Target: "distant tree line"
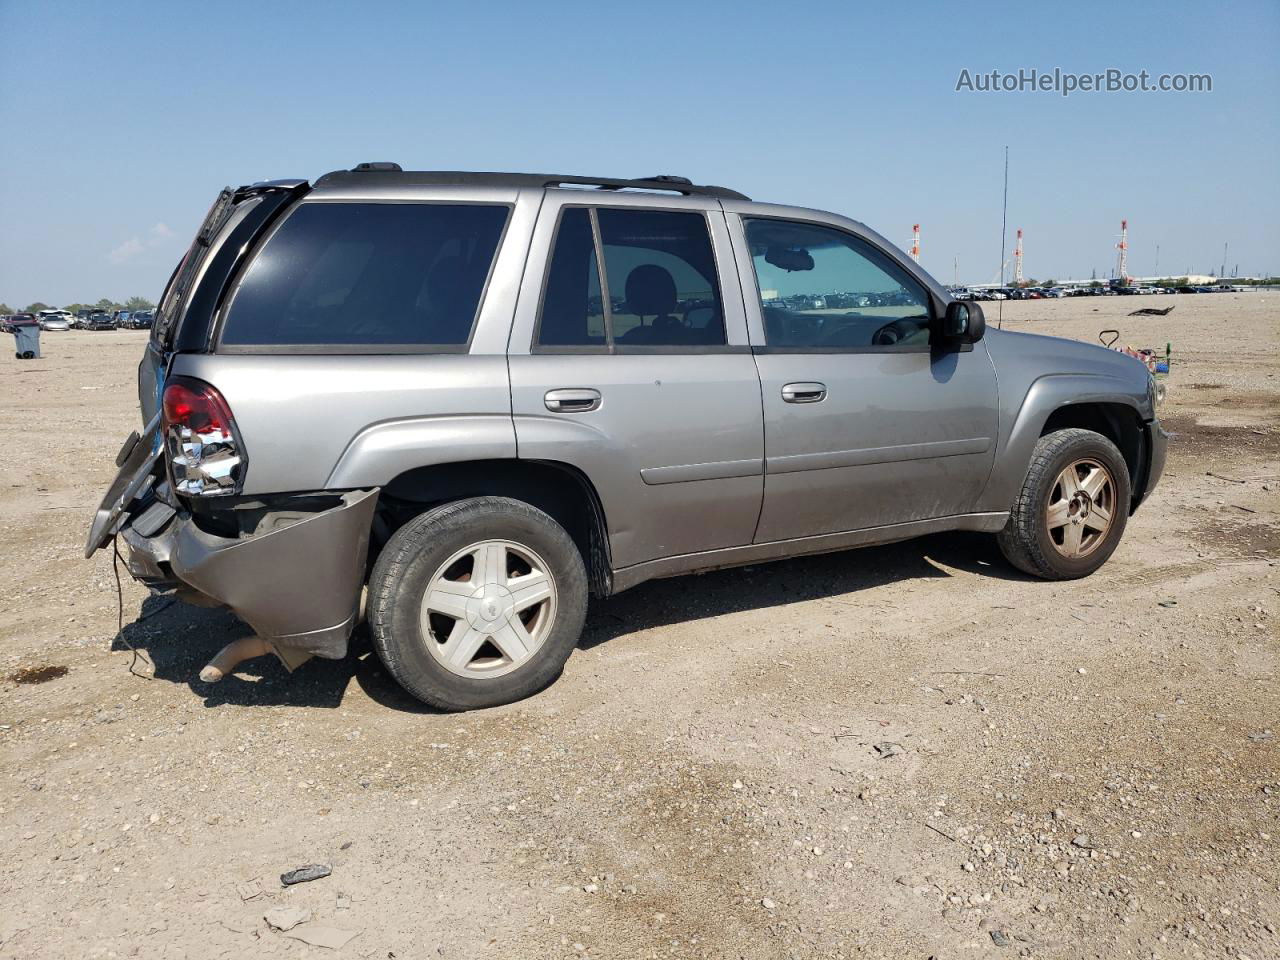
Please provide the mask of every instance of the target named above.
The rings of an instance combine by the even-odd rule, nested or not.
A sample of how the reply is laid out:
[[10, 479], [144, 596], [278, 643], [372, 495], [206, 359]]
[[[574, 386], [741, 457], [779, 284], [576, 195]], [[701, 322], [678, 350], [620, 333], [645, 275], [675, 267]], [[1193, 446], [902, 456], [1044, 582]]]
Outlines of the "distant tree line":
[[[95, 310], [109, 313], [119, 310], [137, 311], [154, 309], [155, 304], [145, 297], [133, 296], [122, 303], [106, 298], [101, 299], [95, 303], [73, 303], [60, 308], [74, 314], [82, 310]], [[21, 312], [32, 313], [56, 308], [43, 302], [37, 301], [20, 310], [11, 307], [7, 304], [0, 302], [0, 314], [7, 315]]]

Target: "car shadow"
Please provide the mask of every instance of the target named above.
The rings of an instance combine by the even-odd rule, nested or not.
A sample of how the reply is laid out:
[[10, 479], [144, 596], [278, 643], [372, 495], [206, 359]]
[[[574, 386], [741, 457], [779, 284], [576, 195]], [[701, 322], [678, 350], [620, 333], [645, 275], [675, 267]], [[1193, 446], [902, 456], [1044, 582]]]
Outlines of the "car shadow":
[[909, 579], [950, 577], [944, 566], [1003, 580], [1031, 581], [1004, 561], [991, 535], [965, 532], [947, 532], [891, 544], [724, 569], [718, 571], [647, 582], [614, 597], [592, 604], [578, 649], [588, 649], [630, 633], [676, 623], [830, 597], [839, 597]]
[[354, 678], [371, 698], [396, 710], [433, 712], [406, 693], [387, 674], [373, 652], [367, 625], [361, 624], [351, 638], [348, 656], [341, 660], [311, 659], [291, 674], [273, 655], [247, 660], [218, 683], [204, 683], [198, 673], [223, 646], [252, 632], [245, 624], [227, 610], [193, 606], [164, 597], [147, 597], [137, 618], [113, 639], [112, 651], [136, 650], [154, 664], [153, 678], [187, 686], [208, 707], [237, 706], [289, 706], [332, 709], [340, 706], [348, 686]]
[[[645, 629], [829, 597], [839, 597], [910, 579], [950, 577], [947, 567], [1000, 579], [1030, 581], [1003, 561], [991, 536], [957, 531], [874, 547], [738, 567], [702, 574], [647, 582], [614, 597], [592, 601], [578, 648], [585, 650]], [[155, 678], [186, 686], [210, 708], [227, 705], [338, 708], [352, 680], [376, 703], [401, 712], [439, 713], [410, 696], [390, 677], [374, 653], [367, 625], [361, 624], [351, 638], [349, 655], [341, 660], [312, 659], [291, 673], [272, 655], [247, 661], [215, 685], [201, 682], [198, 671], [226, 644], [247, 634], [249, 629], [229, 611], [196, 607], [162, 597], [148, 597], [139, 614], [113, 641], [112, 651], [138, 650], [152, 660]]]

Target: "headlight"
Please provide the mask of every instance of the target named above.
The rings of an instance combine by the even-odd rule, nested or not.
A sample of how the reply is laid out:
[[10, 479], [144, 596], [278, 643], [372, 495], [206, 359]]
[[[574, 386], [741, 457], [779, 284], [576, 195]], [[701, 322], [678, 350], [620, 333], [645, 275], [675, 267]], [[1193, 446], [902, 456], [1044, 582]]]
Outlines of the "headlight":
[[1153, 408], [1157, 409], [1161, 407], [1165, 400], [1167, 392], [1167, 383], [1163, 380], [1159, 380], [1153, 375], [1149, 374], [1149, 393], [1151, 397]]

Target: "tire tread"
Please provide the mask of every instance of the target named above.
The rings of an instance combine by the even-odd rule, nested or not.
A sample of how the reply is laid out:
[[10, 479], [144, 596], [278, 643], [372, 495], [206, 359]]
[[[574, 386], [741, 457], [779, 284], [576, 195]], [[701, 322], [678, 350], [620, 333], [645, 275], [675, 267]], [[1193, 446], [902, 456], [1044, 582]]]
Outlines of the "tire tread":
[[[1124, 468], [1123, 477], [1118, 475], [1113, 478], [1118, 487], [1117, 510], [1123, 512], [1113, 520], [1116, 542], [1122, 532], [1128, 508], [1128, 474], [1121, 453], [1108, 438], [1096, 432], [1081, 428], [1066, 428], [1042, 436], [1035, 446], [1024, 482], [1014, 502], [1006, 525], [997, 535], [997, 542], [1005, 558], [1020, 571], [1036, 577], [1052, 580], [1069, 579], [1088, 574], [1065, 572], [1043, 548], [1039, 534], [1042, 507], [1041, 500], [1048, 494], [1044, 486], [1055, 478], [1054, 465], [1067, 450], [1086, 444], [1102, 444], [1109, 452], [1113, 460], [1113, 475], [1117, 464]], [[1104, 544], [1099, 565], [1111, 554]]]
[[533, 694], [555, 681], [573, 647], [560, 656], [546, 656], [529, 662], [537, 668], [526, 674], [524, 669], [484, 682], [493, 693], [477, 692], [464, 700], [408, 663], [406, 639], [392, 629], [402, 586], [415, 559], [433, 549], [435, 543], [469, 525], [502, 516], [535, 525], [568, 548], [569, 568], [555, 570], [561, 597], [554, 633], [566, 628], [573, 631], [575, 646], [585, 613], [587, 590], [586, 571], [576, 546], [560, 525], [544, 512], [523, 501], [503, 497], [487, 496], [454, 501], [429, 509], [399, 528], [385, 545], [370, 574], [367, 613], [374, 650], [393, 678], [413, 696], [436, 709], [454, 711], [511, 702]]

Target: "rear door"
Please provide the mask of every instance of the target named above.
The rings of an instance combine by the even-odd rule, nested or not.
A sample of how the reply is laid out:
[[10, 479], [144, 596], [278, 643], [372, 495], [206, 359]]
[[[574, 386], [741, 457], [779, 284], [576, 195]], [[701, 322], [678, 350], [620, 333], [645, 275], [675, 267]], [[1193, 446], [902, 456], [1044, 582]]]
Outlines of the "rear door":
[[599, 492], [609, 528], [613, 566], [620, 568], [655, 559], [751, 543], [761, 504], [763, 445], [759, 381], [747, 339], [743, 298], [719, 201], [695, 197], [670, 198], [548, 189], [539, 217], [519, 300], [509, 353], [513, 405], [519, 457], [565, 462], [583, 471]]
[[875, 238], [837, 223], [766, 216], [746, 207], [730, 219], [739, 251], [744, 287], [750, 284], [748, 312], [761, 379], [765, 419], [766, 485], [757, 538], [758, 543], [949, 517], [972, 511], [991, 471], [998, 425], [995, 373], [984, 344], [943, 350], [930, 347], [930, 327], [939, 305], [922, 280]]

